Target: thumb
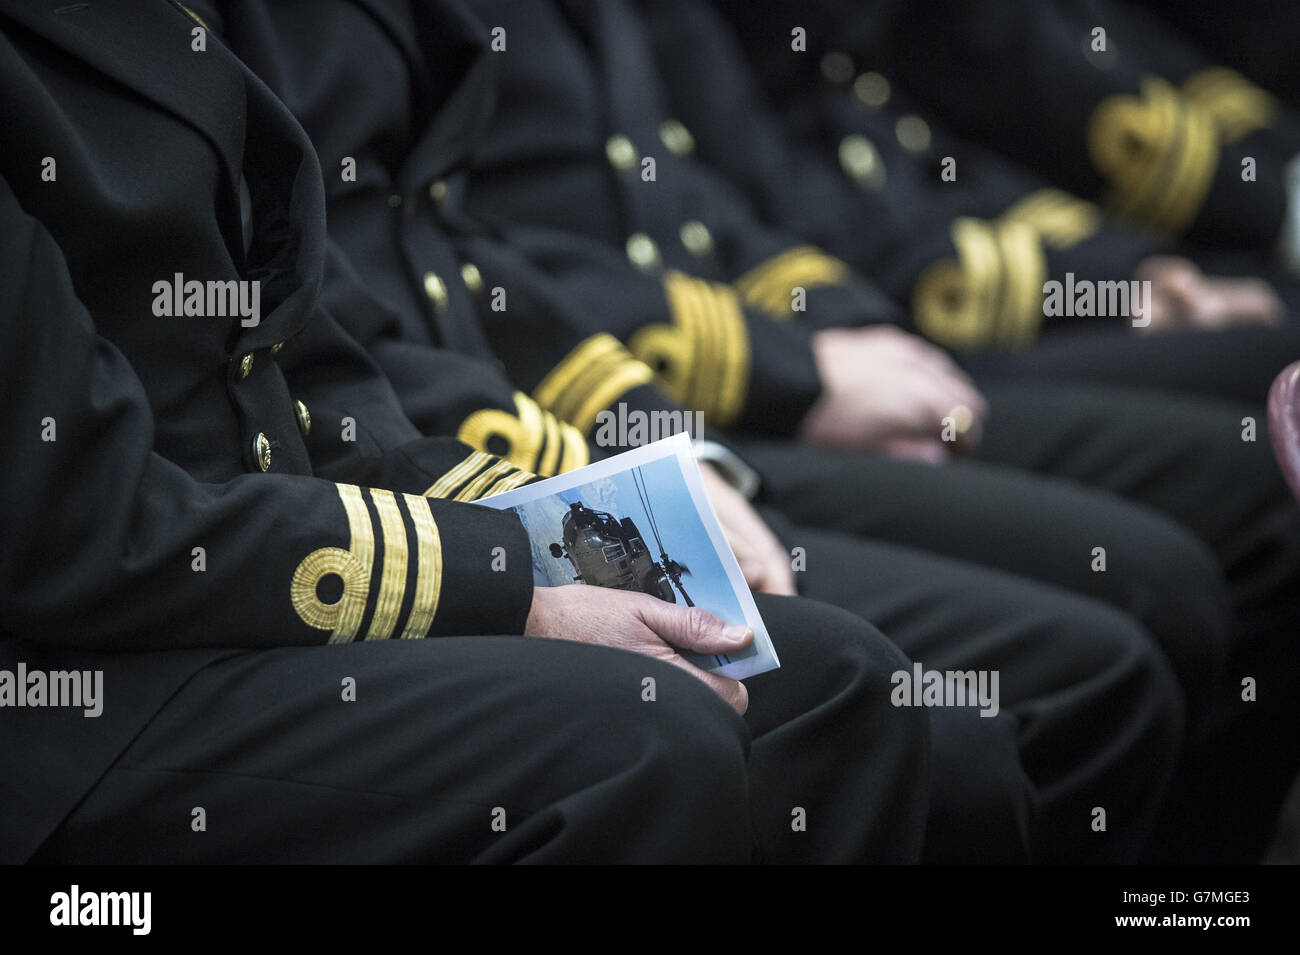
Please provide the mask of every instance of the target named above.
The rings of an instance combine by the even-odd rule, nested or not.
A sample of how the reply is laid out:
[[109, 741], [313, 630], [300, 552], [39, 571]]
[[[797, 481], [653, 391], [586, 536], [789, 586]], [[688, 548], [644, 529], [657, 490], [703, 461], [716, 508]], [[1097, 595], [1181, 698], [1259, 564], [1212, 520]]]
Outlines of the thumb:
[[729, 625], [703, 608], [680, 606], [651, 598], [644, 602], [641, 615], [643, 622], [667, 644], [676, 648], [704, 654], [724, 654], [734, 652], [750, 644], [753, 639], [753, 631], [745, 625]]

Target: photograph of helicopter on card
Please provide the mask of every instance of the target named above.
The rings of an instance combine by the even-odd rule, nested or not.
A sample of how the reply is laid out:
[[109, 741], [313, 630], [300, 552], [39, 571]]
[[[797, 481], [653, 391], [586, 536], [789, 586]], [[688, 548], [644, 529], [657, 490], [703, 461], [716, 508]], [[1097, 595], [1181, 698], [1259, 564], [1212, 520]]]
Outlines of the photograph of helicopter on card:
[[710, 505], [686, 434], [678, 434], [559, 476], [481, 500], [480, 504], [517, 513], [530, 538], [534, 581], [537, 586], [583, 584], [644, 592], [669, 602], [702, 607], [727, 622], [747, 624], [755, 632], [754, 642], [741, 653], [715, 656], [682, 655], [707, 670], [740, 680], [779, 667], [779, 661], [751, 594]]

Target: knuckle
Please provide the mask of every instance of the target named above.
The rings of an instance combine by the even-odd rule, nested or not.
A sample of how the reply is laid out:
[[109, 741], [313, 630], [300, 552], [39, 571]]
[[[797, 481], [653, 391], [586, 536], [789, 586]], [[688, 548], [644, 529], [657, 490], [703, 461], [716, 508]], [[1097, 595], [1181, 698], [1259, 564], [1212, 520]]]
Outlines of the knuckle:
[[700, 607], [696, 606], [686, 608], [685, 629], [686, 634], [692, 642], [697, 642], [707, 636], [714, 627], [714, 620], [712, 614]]

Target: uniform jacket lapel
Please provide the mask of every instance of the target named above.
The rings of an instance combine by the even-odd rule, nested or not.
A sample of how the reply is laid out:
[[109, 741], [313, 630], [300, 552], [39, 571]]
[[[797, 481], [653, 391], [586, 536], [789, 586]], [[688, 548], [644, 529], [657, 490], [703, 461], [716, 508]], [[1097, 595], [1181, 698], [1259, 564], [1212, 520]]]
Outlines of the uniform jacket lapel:
[[[228, 120], [229, 102], [245, 100], [243, 72], [229, 69], [229, 53], [214, 35], [208, 34], [206, 52], [193, 51], [191, 31], [199, 25], [180, 5], [169, 0], [93, 0], [83, 3], [69, 3], [65, 0], [0, 0], [0, 13], [63, 49], [71, 56], [153, 102], [202, 133], [220, 156], [230, 194], [224, 207], [238, 210], [239, 172], [244, 144], [243, 130], [233, 131]], [[221, 224], [235, 247], [242, 246], [240, 222]]]

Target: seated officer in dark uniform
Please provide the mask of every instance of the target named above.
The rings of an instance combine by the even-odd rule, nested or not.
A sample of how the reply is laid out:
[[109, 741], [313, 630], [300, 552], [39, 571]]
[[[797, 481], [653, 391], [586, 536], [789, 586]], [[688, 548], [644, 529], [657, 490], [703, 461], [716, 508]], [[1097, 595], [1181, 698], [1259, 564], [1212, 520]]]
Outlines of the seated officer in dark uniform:
[[[596, 295], [627, 278], [626, 295], [605, 298], [608, 307], [583, 312], [583, 288], [528, 265], [523, 254], [474, 222], [462, 206], [463, 172], [489, 108], [493, 60], [483, 28], [452, 3], [261, 3], [190, 4], [280, 94], [304, 122], [322, 157], [332, 237], [345, 252], [338, 271], [354, 278], [343, 287], [327, 278], [324, 294], [346, 326], [383, 366], [420, 426], [455, 431], [475, 446], [517, 456], [516, 465], [534, 468], [606, 453], [593, 424], [597, 414], [620, 404], [641, 412], [677, 407], [647, 385], [654, 373], [597, 323], [630, 321], [641, 312], [666, 309], [658, 277], [607, 268], [608, 255], [596, 244], [567, 237], [555, 260], [591, 255]], [[1059, 705], [1079, 693], [1091, 696], [1099, 648], [1134, 642], [1134, 622], [1095, 602], [995, 571], [838, 533], [793, 526], [766, 511], [789, 544], [806, 553], [809, 564], [796, 575], [802, 591], [879, 622], [899, 646], [950, 666], [996, 667], [1004, 674], [1004, 708], [1020, 717], [1019, 758], [1040, 796], [1043, 817], [1035, 847], [1038, 859], [1118, 858], [1076, 826], [1084, 792], [1128, 791], [1117, 775], [1085, 759], [1084, 779], [1069, 783], [1061, 771], [1097, 731], [1092, 704], [1083, 730]], [[1179, 627], [1180, 669], [1190, 682], [1209, 679], [1220, 611], [1216, 574], [1180, 536], [1146, 514], [1125, 514], [1122, 521], [1148, 544], [1168, 540], [1168, 559], [1198, 581], [1200, 620], [1178, 614], [1208, 638], [1201, 646]], [[504, 394], [479, 409], [448, 400], [449, 381], [429, 381], [418, 372], [440, 342], [492, 360], [494, 347], [532, 393]], [[972, 804], [970, 745], [947, 760], [945, 726], [935, 728], [936, 778], [963, 806]], [[967, 828], [955, 841], [975, 859], [989, 842], [985, 815], [946, 811], [931, 820]], [[565, 411], [571, 428], [597, 439], [586, 453], [564, 438], [563, 453], [555, 450], [547, 408]], [[729, 390], [716, 367], [738, 364], [715, 352], [702, 355], [697, 378], [703, 396]], [[475, 322], [474, 305], [497, 297], [496, 278], [505, 273], [509, 305], [489, 329]], [[780, 404], [758, 386], [733, 388], [755, 421]], [[780, 373], [769, 347], [765, 360], [738, 363], [772, 377]], [[458, 409], [464, 420], [434, 420], [430, 411]], [[729, 527], [729, 540], [741, 552], [746, 530]], [[789, 580], [789, 555], [778, 546], [773, 549]], [[1061, 497], [1061, 517], [1078, 502]], [[726, 336], [704, 336], [706, 343], [725, 344]], [[706, 317], [726, 320], [720, 310], [705, 309]], [[1138, 582], [1134, 591], [1149, 595], [1155, 589]], [[773, 586], [761, 575], [754, 586]]]
[[[15, 384], [3, 436], [5, 521], [0, 537], [0, 671], [102, 671], [102, 713], [92, 719], [18, 687], [26, 706], [0, 696], [0, 859], [7, 862], [204, 861], [912, 860], [919, 855], [930, 785], [928, 712], [889, 705], [890, 673], [910, 663], [870, 628], [842, 612], [793, 598], [761, 600], [785, 667], [750, 681], [746, 687], [690, 668], [672, 650], [735, 647], [748, 634], [650, 597], [577, 586], [533, 591], [528, 540], [514, 516], [473, 505], [466, 487], [517, 487], [532, 475], [450, 438], [424, 437], [401, 409], [390, 382], [320, 302], [327, 255], [320, 170], [307, 137], [280, 102], [177, 3], [66, 5], [5, 2], [0, 5], [0, 71], [6, 144], [0, 159], [2, 373]], [[1161, 663], [1142, 654], [1116, 663], [1124, 708], [1133, 707], [1128, 771], [1158, 786], [1172, 760], [1178, 698]], [[806, 811], [806, 831], [790, 826], [794, 808]]]

